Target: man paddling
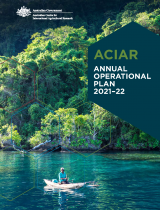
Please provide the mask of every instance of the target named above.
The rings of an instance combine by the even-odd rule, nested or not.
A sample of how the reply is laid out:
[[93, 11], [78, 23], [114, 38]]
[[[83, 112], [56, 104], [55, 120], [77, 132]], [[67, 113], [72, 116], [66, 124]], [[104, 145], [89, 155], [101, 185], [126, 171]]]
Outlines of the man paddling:
[[69, 184], [69, 181], [68, 183], [66, 172], [65, 174], [63, 166], [60, 170], [61, 172], [59, 174], [59, 182], [62, 184]]

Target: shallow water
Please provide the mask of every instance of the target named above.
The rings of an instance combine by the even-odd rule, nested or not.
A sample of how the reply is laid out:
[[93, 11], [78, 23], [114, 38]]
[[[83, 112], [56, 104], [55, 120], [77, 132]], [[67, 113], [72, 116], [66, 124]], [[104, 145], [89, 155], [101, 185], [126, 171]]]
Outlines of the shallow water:
[[[1, 209], [14, 209], [19, 210], [34, 209], [93, 209], [107, 209], [114, 210], [121, 209], [125, 210], [138, 209], [160, 209], [159, 205], [160, 193], [160, 152], [124, 152], [103, 154], [97, 153], [85, 158], [81, 155], [73, 153], [41, 153], [22, 154], [15, 152], [8, 152], [0, 151], [0, 203]], [[66, 191], [50, 189], [46, 189], [43, 179], [57, 179], [60, 167], [64, 167], [69, 179], [75, 182], [86, 182], [96, 180], [100, 187], [84, 187], [77, 190], [68, 190]], [[90, 155], [87, 153], [82, 153], [85, 155]]]

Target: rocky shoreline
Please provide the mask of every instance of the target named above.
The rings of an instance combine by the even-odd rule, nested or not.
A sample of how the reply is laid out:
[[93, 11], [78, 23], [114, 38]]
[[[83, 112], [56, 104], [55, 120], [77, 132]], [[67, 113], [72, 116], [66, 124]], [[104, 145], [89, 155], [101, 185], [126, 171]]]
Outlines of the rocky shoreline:
[[[160, 151], [160, 148], [142, 148], [118, 148], [113, 145], [115, 144], [110, 144], [110, 145], [98, 149], [92, 148], [84, 148], [64, 147], [66, 146], [61, 147], [61, 145], [56, 146], [58, 147], [51, 146], [53, 147], [43, 146], [37, 149], [33, 150], [32, 149], [28, 150], [21, 150], [23, 151], [32, 152], [30, 151], [38, 152], [42, 152], [46, 151], [51, 152], [77, 152], [75, 151], [82, 152], [93, 152], [97, 151], [101, 153], [107, 152], [110, 151], [116, 151], [114, 152], [123, 151]], [[20, 148], [16, 149], [11, 145], [9, 146], [0, 147], [0, 151], [15, 151], [20, 150]]]
[[79, 151], [80, 152], [93, 152], [97, 151], [101, 152], [114, 151], [160, 151], [160, 147], [153, 148], [151, 147], [147, 147], [145, 148], [141, 143], [136, 146], [136, 147], [128, 145], [126, 141], [125, 143], [124, 141], [122, 149], [121, 147], [117, 147], [117, 143], [112, 143], [108, 145], [103, 144], [98, 146], [90, 145], [86, 148], [83, 146], [76, 147], [72, 147], [67, 144], [67, 145], [62, 142], [61, 143], [61, 144], [54, 146], [52, 142], [46, 143], [45, 145], [41, 145], [40, 147], [33, 150], [32, 149], [32, 148], [25, 149], [21, 149], [21, 146], [19, 147], [16, 146], [11, 143], [11, 141], [7, 141], [3, 143], [3, 146], [0, 146], [0, 152], [1, 150], [6, 151], [25, 151], [29, 152], [31, 151], [38, 152], [42, 152], [46, 151], [51, 152], [73, 152]]

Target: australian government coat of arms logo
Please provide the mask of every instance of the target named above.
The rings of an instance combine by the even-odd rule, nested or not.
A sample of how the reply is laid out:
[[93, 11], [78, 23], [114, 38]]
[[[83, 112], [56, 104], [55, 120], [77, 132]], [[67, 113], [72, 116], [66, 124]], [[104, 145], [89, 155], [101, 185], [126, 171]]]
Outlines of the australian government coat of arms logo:
[[17, 13], [16, 11], [17, 15], [24, 17], [29, 16], [31, 13], [30, 9], [28, 9], [24, 6], [22, 7], [20, 8], [22, 9], [18, 9]]

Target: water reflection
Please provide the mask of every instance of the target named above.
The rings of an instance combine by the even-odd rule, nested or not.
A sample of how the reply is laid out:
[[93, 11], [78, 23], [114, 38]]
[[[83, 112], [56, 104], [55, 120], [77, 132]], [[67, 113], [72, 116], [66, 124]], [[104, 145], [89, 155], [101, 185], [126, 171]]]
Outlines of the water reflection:
[[150, 152], [144, 151], [124, 151], [120, 152], [116, 152], [103, 154], [99, 154], [99, 155], [105, 157], [103, 158], [107, 158], [115, 160], [127, 160], [132, 161], [130, 160], [136, 161], [134, 160], [142, 161], [146, 161], [144, 160], [155, 162], [160, 162], [160, 152], [158, 151], [148, 151]]
[[54, 196], [57, 196], [58, 194], [58, 203], [60, 206], [59, 210], [67, 209], [67, 202], [69, 197], [76, 197], [85, 198], [85, 197], [84, 193], [78, 192], [77, 190], [65, 189], [57, 189], [49, 186], [45, 186], [44, 189], [44, 195], [46, 194]]

